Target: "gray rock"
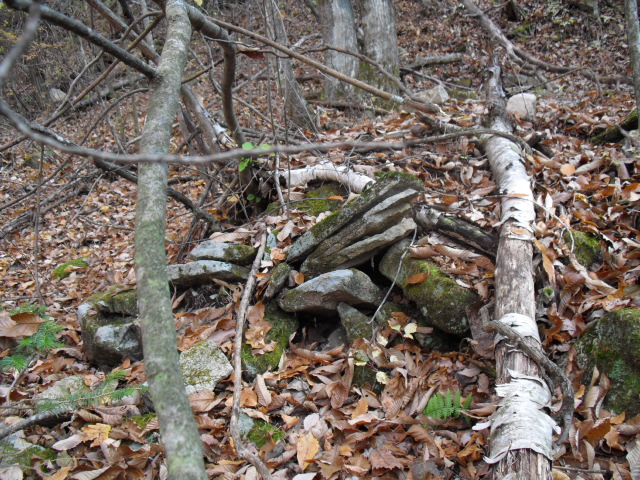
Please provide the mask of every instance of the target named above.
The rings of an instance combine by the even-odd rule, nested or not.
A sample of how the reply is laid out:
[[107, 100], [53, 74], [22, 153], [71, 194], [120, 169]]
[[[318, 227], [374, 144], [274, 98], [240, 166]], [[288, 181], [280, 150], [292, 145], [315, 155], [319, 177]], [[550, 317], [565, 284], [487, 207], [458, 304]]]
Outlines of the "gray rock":
[[187, 264], [170, 265], [168, 268], [169, 280], [175, 285], [185, 286], [208, 283], [214, 278], [225, 281], [232, 282], [237, 282], [247, 280], [251, 271], [247, 268], [229, 263], [212, 260], [198, 260]]
[[353, 307], [344, 303], [340, 303], [337, 308], [342, 324], [346, 332], [349, 343], [353, 343], [356, 339], [361, 338], [371, 339], [373, 334], [371, 322], [369, 317]]
[[225, 355], [213, 341], [205, 341], [180, 354], [180, 363], [185, 381], [187, 394], [195, 393], [204, 390], [209, 390], [213, 391], [219, 381], [229, 376], [233, 371], [233, 367]]
[[[408, 190], [416, 191], [415, 196], [424, 189], [422, 182], [412, 175], [396, 172], [392, 172], [381, 179], [355, 199], [347, 203], [339, 210], [317, 224], [298, 239], [290, 248], [287, 258], [288, 262], [296, 262], [302, 260], [314, 250], [320, 243], [334, 235], [340, 235], [349, 230], [353, 222], [361, 217], [386, 199]], [[403, 201], [408, 202], [409, 198]]]
[[[455, 281], [445, 274], [434, 263], [421, 259], [416, 259], [406, 255], [402, 260], [400, 270], [398, 270], [402, 255], [411, 242], [406, 239], [391, 247], [381, 261], [379, 268], [381, 273], [390, 280], [397, 279], [397, 283], [403, 290], [406, 297], [417, 304], [424, 318], [419, 324], [426, 326], [433, 326], [445, 332], [460, 336], [467, 335], [469, 328], [465, 309], [478, 300], [476, 293], [455, 283]], [[409, 285], [407, 281], [413, 274], [423, 273], [427, 275], [423, 282]]]
[[437, 86], [418, 94], [417, 97], [425, 101], [433, 103], [439, 105], [443, 104], [450, 99], [446, 89], [441, 85], [437, 85]]
[[89, 361], [99, 365], [115, 366], [120, 364], [125, 356], [134, 361], [143, 359], [140, 328], [137, 318], [120, 314], [111, 314], [97, 311], [96, 304], [90, 301], [83, 304], [78, 308], [77, 315], [81, 330], [84, 348]]
[[49, 95], [51, 99], [55, 102], [62, 102], [66, 97], [66, 93], [63, 91], [57, 88], [51, 88], [49, 91]]
[[252, 263], [257, 251], [254, 247], [241, 244], [234, 244], [212, 241], [204, 241], [191, 251], [191, 256], [197, 260], [216, 260], [231, 263], [238, 265], [248, 265]]
[[284, 294], [278, 300], [279, 307], [288, 312], [309, 311], [320, 314], [330, 314], [336, 311], [338, 304], [343, 302], [353, 306], [374, 307], [382, 301], [383, 293], [369, 278], [366, 274], [354, 269], [346, 269], [323, 274]]
[[267, 300], [271, 299], [277, 295], [287, 283], [292, 269], [286, 262], [282, 262], [275, 267], [272, 272], [271, 276], [271, 280], [265, 291], [263, 298]]
[[585, 371], [581, 381], [588, 386], [592, 376], [593, 369], [597, 368], [601, 375], [607, 375], [612, 385], [603, 401], [606, 409], [617, 414], [625, 412], [628, 419], [639, 414], [640, 410], [640, 345], [640, 309], [620, 309], [608, 312], [600, 319], [592, 323], [582, 336], [575, 344], [577, 364]]
[[529, 93], [522, 93], [511, 96], [507, 102], [506, 109], [508, 113], [523, 120], [531, 121], [535, 119], [537, 99], [536, 95]]
[[332, 237], [321, 244], [307, 259], [301, 266], [301, 271], [308, 276], [313, 277], [321, 273], [334, 270], [348, 268], [362, 264], [369, 261], [371, 257], [383, 249], [396, 243], [414, 231], [416, 225], [412, 218], [403, 218], [401, 217], [410, 210], [410, 205], [405, 203], [406, 209], [394, 212], [387, 212], [387, 216], [377, 219], [376, 227], [385, 227], [390, 223], [397, 223], [381, 233], [366, 236], [369, 230], [368, 225], [357, 222], [343, 234]]

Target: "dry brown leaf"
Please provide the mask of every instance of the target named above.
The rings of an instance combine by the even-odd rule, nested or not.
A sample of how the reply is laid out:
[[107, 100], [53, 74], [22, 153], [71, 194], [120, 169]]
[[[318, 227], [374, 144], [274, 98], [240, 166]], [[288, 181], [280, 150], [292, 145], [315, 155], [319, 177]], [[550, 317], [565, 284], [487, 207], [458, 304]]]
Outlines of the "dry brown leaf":
[[350, 418], [354, 419], [359, 416], [365, 414], [368, 410], [368, 404], [365, 398], [361, 397], [359, 401], [357, 402], [356, 407], [353, 411]]
[[296, 444], [296, 449], [298, 464], [303, 471], [304, 471], [313, 460], [315, 456], [318, 453], [320, 446], [318, 441], [310, 432], [301, 437]]
[[267, 407], [271, 404], [272, 400], [272, 396], [267, 387], [265, 383], [263, 375], [258, 375], [256, 378], [255, 386], [259, 404]]
[[560, 172], [565, 176], [569, 176], [573, 175], [576, 171], [576, 167], [572, 164], [566, 163], [567, 164], [563, 164], [560, 168]]
[[408, 285], [420, 284], [429, 278], [429, 273], [421, 272], [409, 276], [405, 283]]
[[12, 324], [5, 319], [3, 323], [6, 324], [6, 328], [4, 325], [0, 328], [0, 337], [14, 338], [33, 335], [38, 331], [39, 326], [45, 321], [33, 313], [20, 313], [11, 316]]

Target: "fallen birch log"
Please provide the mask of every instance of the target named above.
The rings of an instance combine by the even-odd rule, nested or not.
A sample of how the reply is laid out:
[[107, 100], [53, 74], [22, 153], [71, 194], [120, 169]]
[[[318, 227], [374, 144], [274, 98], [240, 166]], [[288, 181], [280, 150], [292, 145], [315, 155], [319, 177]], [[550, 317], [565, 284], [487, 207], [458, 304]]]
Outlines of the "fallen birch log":
[[[542, 367], [520, 349], [507, 337], [497, 334], [494, 339], [497, 374], [496, 392], [501, 398], [499, 406], [490, 419], [490, 453], [484, 460], [494, 465], [493, 478], [525, 478], [529, 480], [545, 480], [551, 477], [551, 463], [553, 459], [552, 437], [557, 425], [547, 413], [551, 405], [552, 393], [546, 381]], [[500, 240], [497, 253], [495, 277], [495, 321], [507, 325], [524, 342], [533, 349], [540, 350], [540, 340], [536, 323], [536, 307], [534, 293], [533, 256], [533, 226], [535, 215], [531, 182], [523, 162], [520, 148], [508, 139], [493, 135], [484, 139], [486, 153], [499, 191], [503, 194]], [[505, 109], [505, 102], [500, 83], [500, 68], [495, 64], [489, 71], [491, 76], [487, 83], [487, 102], [490, 107], [489, 122], [492, 129], [511, 133], [511, 123]], [[486, 424], [474, 428], [486, 428]]]

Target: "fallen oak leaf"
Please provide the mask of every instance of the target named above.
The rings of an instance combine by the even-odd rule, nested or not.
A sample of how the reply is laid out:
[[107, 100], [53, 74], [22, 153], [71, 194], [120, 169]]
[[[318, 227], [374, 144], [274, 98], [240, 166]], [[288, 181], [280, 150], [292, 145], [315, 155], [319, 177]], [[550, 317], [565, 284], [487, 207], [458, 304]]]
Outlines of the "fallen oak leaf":
[[429, 278], [430, 274], [424, 272], [420, 272], [409, 276], [405, 283], [408, 285], [412, 285], [419, 284], [423, 282]]
[[296, 452], [299, 466], [304, 471], [314, 459], [315, 456], [319, 450], [320, 446], [318, 440], [310, 433], [308, 433], [301, 438], [300, 438], [296, 444]]

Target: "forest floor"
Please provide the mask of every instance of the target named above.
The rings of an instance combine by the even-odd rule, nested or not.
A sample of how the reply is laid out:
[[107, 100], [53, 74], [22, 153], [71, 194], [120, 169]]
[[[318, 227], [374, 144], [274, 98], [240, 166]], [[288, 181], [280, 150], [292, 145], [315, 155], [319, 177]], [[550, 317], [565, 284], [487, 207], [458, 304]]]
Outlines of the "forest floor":
[[[534, 121], [517, 121], [516, 134], [526, 139], [537, 132], [550, 155], [536, 153], [528, 158], [538, 208], [536, 224], [538, 280], [555, 286], [558, 301], [539, 313], [543, 344], [549, 357], [562, 365], [576, 386], [576, 409], [569, 438], [554, 463], [554, 478], [631, 479], [628, 454], [640, 437], [640, 418], [607, 412], [601, 405], [609, 387], [606, 377], [583, 380], [571, 346], [590, 324], [612, 309], [636, 306], [628, 288], [637, 284], [640, 246], [638, 235], [640, 171], [634, 152], [624, 151], [622, 144], [592, 145], [589, 137], [622, 120], [636, 105], [629, 85], [597, 84], [577, 74], [559, 75], [544, 72], [548, 82], [536, 87], [538, 110]], [[423, 350], [407, 338], [383, 354], [397, 362], [381, 395], [355, 386], [337, 402], [337, 386], [348, 368], [346, 358], [338, 357], [330, 364], [289, 351], [279, 371], [265, 374], [263, 382], [243, 385], [242, 410], [253, 418], [266, 420], [287, 434], [276, 443], [271, 435], [260, 451], [277, 478], [333, 478], [383, 476], [387, 478], [487, 478], [488, 430], [473, 430], [472, 426], [486, 420], [496, 408], [494, 361], [476, 354], [469, 341], [450, 354]], [[29, 400], [66, 377], [80, 374], [89, 388], [101, 385], [109, 372], [88, 364], [83, 349], [75, 309], [90, 296], [115, 284], [135, 286], [133, 241], [137, 186], [97, 170], [90, 161], [73, 157], [46, 186], [34, 188], [67, 158], [45, 148], [42, 172], [35, 168], [41, 148], [26, 142], [3, 154], [0, 166], [0, 225], [7, 225], [33, 210], [39, 198], [42, 212], [0, 240], [0, 274], [1, 278], [0, 357], [8, 357], [16, 339], [32, 333], [29, 315], [19, 336], [6, 325], [15, 309], [34, 311], [24, 304], [44, 305], [47, 317], [63, 328], [56, 334], [63, 345], [35, 358], [24, 371], [8, 370], [1, 374], [0, 396], [6, 424], [16, 423], [22, 415], [13, 406], [29, 407]], [[24, 429], [25, 440], [57, 451], [54, 460], [43, 453], [31, 459], [31, 469], [22, 468], [26, 478], [162, 478], [157, 421], [129, 418], [121, 407], [101, 405], [78, 410], [71, 420]], [[383, 171], [406, 171], [419, 177], [428, 189], [420, 201], [445, 209], [488, 229], [498, 224], [500, 199], [479, 142], [464, 138], [395, 151], [360, 152], [336, 148], [321, 157], [310, 153], [283, 158], [283, 168], [309, 165], [321, 159]], [[478, 95], [477, 99], [446, 101], [439, 120], [464, 127], [480, 125], [486, 111], [482, 89], [483, 72], [490, 63], [486, 33], [461, 6], [447, 2], [428, 12], [419, 1], [395, 2], [402, 66], [419, 57], [460, 52], [465, 61], [408, 73], [403, 80], [416, 93], [436, 86], [434, 79]], [[527, 19], [511, 23], [497, 10], [490, 15], [520, 47], [549, 63], [585, 67], [600, 75], [630, 74], [623, 17], [614, 2], [602, 2], [601, 23], [562, 2], [521, 1]], [[252, 466], [238, 458], [230, 440], [228, 425], [232, 402], [233, 381], [222, 382], [213, 394], [192, 398], [211, 478], [256, 475]], [[414, 113], [396, 110], [380, 115], [321, 107], [321, 132], [309, 141], [375, 140], [398, 141], [430, 134]], [[232, 196], [218, 209], [214, 204], [226, 185], [220, 185], [208, 207], [226, 229], [217, 239], [255, 244], [259, 239], [258, 220], [274, 230], [293, 221], [293, 233], [300, 234], [318, 220], [294, 211], [290, 217], [257, 215], [239, 222], [234, 217], [239, 196]], [[605, 292], [572, 270], [549, 267], [570, 248], [562, 238], [566, 226], [595, 235], [601, 247], [601, 258], [589, 268], [589, 278], [606, 282], [612, 290]], [[241, 292], [237, 289], [223, 303], [177, 314], [176, 323], [197, 322], [181, 332], [180, 345], [194, 344], [207, 326], [230, 331]], [[274, 84], [253, 76], [268, 64], [265, 59], [240, 56], [238, 83], [249, 81], [237, 94], [267, 116], [273, 99], [277, 123], [283, 125]], [[463, 284], [472, 286], [487, 303], [493, 296], [493, 267], [456, 257], [442, 255], [433, 259]], [[421, 416], [426, 396], [450, 391], [473, 396], [467, 415], [441, 420]], [[169, 199], [167, 227], [168, 262], [176, 261], [193, 219], [183, 206]], [[290, 7], [285, 20], [292, 42], [310, 34], [301, 51], [321, 45], [316, 22], [305, 7]], [[171, 186], [196, 200], [207, 182], [196, 168], [170, 166]], [[102, 109], [95, 107], [53, 128], [77, 142]], [[238, 105], [242, 125], [260, 133], [250, 139], [254, 144], [274, 142], [271, 126], [248, 109]], [[115, 150], [115, 139], [104, 121], [91, 134], [86, 145], [103, 150]], [[137, 386], [144, 382], [144, 362], [124, 362], [118, 369], [125, 372], [119, 386]], [[220, 109], [219, 99], [203, 76], [191, 86], [214, 113]], [[112, 111], [112, 126], [134, 132], [129, 103], [123, 103], [121, 112]], [[261, 18], [233, 10], [228, 20], [259, 28]], [[54, 278], [55, 267], [82, 257], [87, 264], [67, 267], [66, 278]], [[302, 83], [306, 93], [321, 88], [318, 79]], [[285, 254], [292, 236], [282, 239], [274, 253]], [[304, 65], [296, 64], [297, 75], [318, 75]], [[220, 348], [231, 357], [233, 339], [226, 338]], [[0, 134], [6, 141], [15, 134], [3, 124]], [[517, 73], [515, 64], [505, 60], [504, 72]], [[79, 179], [84, 186], [80, 193], [67, 186]], [[300, 391], [307, 392], [305, 402], [294, 401]], [[300, 197], [307, 191], [299, 186], [292, 192]], [[173, 148], [182, 141], [176, 128]], [[53, 201], [70, 196], [48, 210]]]

